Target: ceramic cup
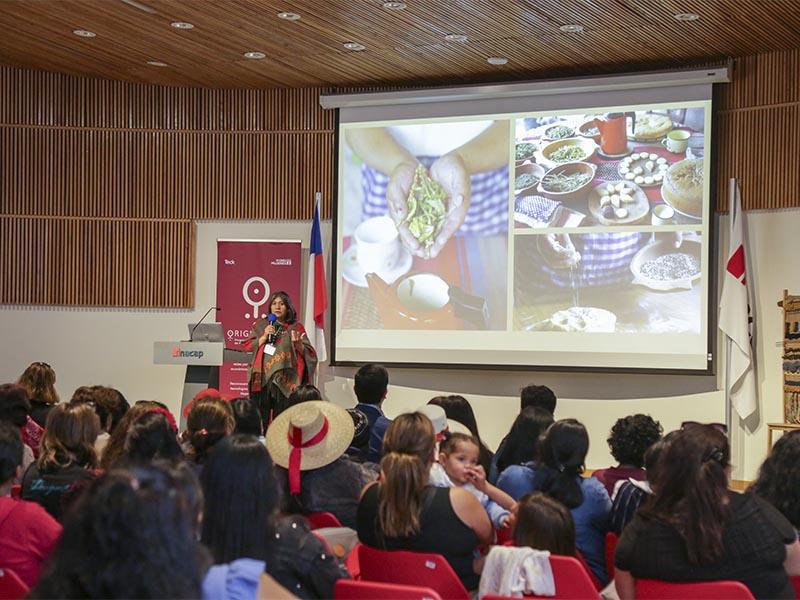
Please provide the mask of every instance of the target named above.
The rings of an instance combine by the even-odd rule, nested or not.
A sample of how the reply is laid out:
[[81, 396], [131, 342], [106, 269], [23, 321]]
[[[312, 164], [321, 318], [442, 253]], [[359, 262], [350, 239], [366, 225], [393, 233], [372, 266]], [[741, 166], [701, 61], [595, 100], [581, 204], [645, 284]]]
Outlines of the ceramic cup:
[[414, 311], [425, 311], [441, 309], [450, 301], [449, 286], [441, 277], [431, 273], [420, 273], [408, 277], [401, 281], [397, 288], [398, 300], [407, 308]]
[[662, 140], [662, 145], [669, 151], [675, 153], [682, 153], [686, 151], [691, 133], [685, 130], [674, 130], [669, 132], [664, 140]]
[[673, 208], [665, 204], [658, 204], [652, 210], [651, 222], [653, 226], [672, 224], [675, 215], [675, 212]]
[[382, 216], [368, 219], [359, 224], [354, 233], [354, 237], [357, 247], [357, 261], [365, 273], [384, 273], [391, 270], [397, 263], [400, 252], [400, 242], [398, 230], [390, 217]]

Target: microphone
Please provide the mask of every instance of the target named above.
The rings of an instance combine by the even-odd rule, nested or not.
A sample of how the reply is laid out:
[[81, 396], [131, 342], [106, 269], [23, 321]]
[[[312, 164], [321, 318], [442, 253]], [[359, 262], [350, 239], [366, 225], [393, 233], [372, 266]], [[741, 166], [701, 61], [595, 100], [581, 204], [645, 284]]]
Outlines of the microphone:
[[[271, 344], [275, 343], [276, 334], [268, 334], [267, 336], [266, 343]], [[277, 318], [272, 312], [268, 316], [269, 325], [274, 325], [275, 321], [276, 323]]]
[[211, 306], [206, 312], [200, 320], [195, 324], [190, 333], [190, 341], [194, 341], [194, 338], [193, 338], [195, 331], [212, 310], [222, 311], [221, 307]]

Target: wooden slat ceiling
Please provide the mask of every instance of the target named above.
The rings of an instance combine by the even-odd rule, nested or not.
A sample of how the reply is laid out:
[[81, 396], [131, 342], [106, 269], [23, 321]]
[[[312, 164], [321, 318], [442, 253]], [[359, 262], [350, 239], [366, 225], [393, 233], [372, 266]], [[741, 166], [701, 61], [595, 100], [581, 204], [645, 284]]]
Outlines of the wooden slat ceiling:
[[[406, 10], [388, 11], [381, 0], [0, 0], [0, 64], [147, 83], [228, 88], [450, 84], [617, 71], [679, 67], [694, 63], [800, 47], [800, 3], [796, 0], [406, 0]], [[686, 11], [701, 15], [698, 21], [680, 23], [673, 16]], [[276, 18], [279, 10], [300, 13], [302, 20], [291, 22]], [[343, 42], [356, 41], [367, 47], [362, 53], [343, 50]], [[487, 56], [506, 56], [509, 64], [497, 67], [486, 64]], [[468, 43], [446, 42], [444, 36], [451, 33], [468, 35]], [[582, 24], [584, 33], [562, 33], [560, 25]], [[244, 60], [244, 51], [264, 51], [265, 60]], [[172, 21], [191, 22], [195, 29], [181, 30], [170, 27]], [[71, 31], [82, 28], [98, 34], [93, 38], [79, 38]], [[168, 67], [148, 66], [148, 59], [166, 62]]]

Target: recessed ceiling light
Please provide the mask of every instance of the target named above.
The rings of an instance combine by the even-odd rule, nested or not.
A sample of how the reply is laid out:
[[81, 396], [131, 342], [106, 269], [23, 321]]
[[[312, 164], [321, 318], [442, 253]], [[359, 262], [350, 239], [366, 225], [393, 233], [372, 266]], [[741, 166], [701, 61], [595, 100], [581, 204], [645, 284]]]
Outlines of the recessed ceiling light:
[[153, 60], [148, 60], [147, 63], [148, 65], [158, 67], [166, 67], [170, 66], [168, 64], [161, 61]]
[[698, 20], [700, 17], [700, 15], [695, 13], [678, 13], [674, 15], [675, 20], [687, 22]]
[[282, 11], [277, 13], [277, 16], [281, 19], [292, 21], [296, 21], [301, 19], [300, 15], [296, 13], [287, 11]]
[[73, 30], [73, 34], [77, 35], [77, 36], [86, 38], [90, 38], [97, 37], [95, 33], [87, 30], [79, 29], [75, 29], [77, 30]]
[[448, 34], [443, 38], [447, 41], [451, 42], [466, 43], [468, 40], [468, 36], [461, 34]]
[[266, 57], [265, 53], [258, 51], [248, 51], [243, 54], [244, 57], [248, 59], [258, 60], [263, 59]]
[[180, 29], [188, 30], [194, 28], [194, 25], [190, 23], [186, 22], [175, 21], [170, 24], [173, 28]]
[[383, 8], [390, 10], [404, 10], [407, 6], [406, 2], [396, 1], [387, 1], [383, 3]]
[[584, 31], [584, 26], [577, 24], [566, 24], [559, 27], [562, 32], [571, 33], [580, 33]]
[[508, 63], [508, 59], [504, 57], [489, 57], [488, 59], [487, 57], [487, 62], [492, 65], [504, 65]]
[[343, 44], [343, 46], [346, 50], [355, 51], [361, 51], [365, 50], [365, 46], [357, 42], [347, 42]]

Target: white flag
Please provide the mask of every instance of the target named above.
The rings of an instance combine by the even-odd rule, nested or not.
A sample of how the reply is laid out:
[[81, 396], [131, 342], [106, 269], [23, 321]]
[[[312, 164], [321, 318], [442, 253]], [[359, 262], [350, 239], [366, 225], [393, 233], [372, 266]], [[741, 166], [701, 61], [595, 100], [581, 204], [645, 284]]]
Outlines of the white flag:
[[327, 307], [327, 285], [325, 277], [320, 218], [319, 214], [321, 194], [317, 191], [316, 195], [310, 242], [310, 251], [307, 275], [307, 281], [304, 322], [309, 340], [316, 350], [318, 360], [320, 364], [327, 360], [327, 354], [324, 333], [324, 318]]
[[744, 216], [741, 210], [740, 190], [736, 181], [731, 178], [729, 200], [730, 230], [729, 248], [723, 279], [722, 293], [719, 308], [719, 327], [730, 340], [729, 349], [730, 355], [728, 379], [730, 388], [726, 391], [733, 406], [741, 418], [746, 418], [756, 410], [757, 398], [754, 368], [754, 359], [750, 339], [750, 311], [747, 284], [746, 267], [746, 254], [744, 232]]

